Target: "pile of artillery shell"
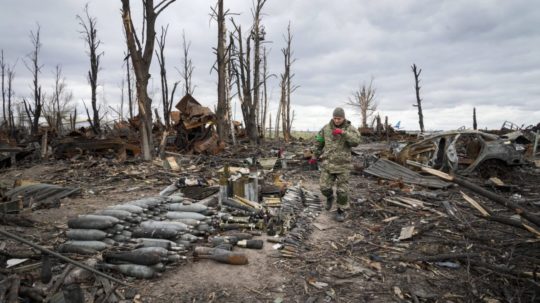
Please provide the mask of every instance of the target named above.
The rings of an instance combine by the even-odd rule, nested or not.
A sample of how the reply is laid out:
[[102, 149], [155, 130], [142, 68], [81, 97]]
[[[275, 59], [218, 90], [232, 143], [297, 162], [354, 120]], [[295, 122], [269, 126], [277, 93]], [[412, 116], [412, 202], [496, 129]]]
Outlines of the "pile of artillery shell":
[[213, 232], [211, 225], [213, 211], [204, 205], [185, 201], [183, 196], [175, 194], [168, 197], [164, 196], [148, 197], [112, 206], [89, 215], [81, 215], [68, 221], [69, 228], [66, 232], [67, 241], [58, 247], [58, 251], [64, 253], [93, 254], [101, 251], [104, 263], [99, 263], [97, 267], [110, 269], [138, 278], [152, 278], [165, 269], [165, 265], [177, 262], [184, 259], [188, 248], [192, 243]]

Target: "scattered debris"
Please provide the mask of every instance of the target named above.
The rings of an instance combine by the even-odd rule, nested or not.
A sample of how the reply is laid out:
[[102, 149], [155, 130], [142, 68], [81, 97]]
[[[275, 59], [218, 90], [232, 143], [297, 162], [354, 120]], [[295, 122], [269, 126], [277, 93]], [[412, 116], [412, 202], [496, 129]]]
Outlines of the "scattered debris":
[[5, 214], [8, 213], [16, 213], [23, 210], [23, 208], [39, 209], [44, 208], [55, 208], [60, 207], [60, 199], [67, 197], [80, 192], [80, 188], [71, 188], [48, 184], [36, 183], [31, 183], [27, 184], [22, 184], [3, 194], [5, 202], [0, 202], [0, 211]]
[[505, 139], [501, 138], [496, 135], [475, 131], [470, 130], [466, 131], [458, 131], [444, 132], [410, 144], [402, 148], [397, 156], [398, 162], [404, 165], [409, 164], [408, 159], [432, 168], [448, 172], [458, 172], [461, 174], [470, 174], [482, 164], [490, 165], [505, 166], [521, 165], [525, 164], [524, 152], [526, 148], [521, 144]]
[[[374, 143], [354, 150], [355, 172], [351, 177], [351, 207], [345, 222], [337, 225], [323, 209], [317, 192], [318, 171], [305, 161], [311, 143], [298, 141], [284, 145], [268, 141], [264, 147], [232, 146], [223, 149], [214, 141], [213, 114], [190, 98], [173, 119], [187, 136], [189, 146], [174, 146], [179, 134], [172, 130], [166, 137], [157, 132], [154, 137], [167, 143], [162, 158], [149, 163], [132, 159], [128, 144], [132, 144], [133, 125], [124, 123], [115, 126], [115, 138], [107, 148], [85, 148], [98, 140], [86, 134], [63, 142], [49, 132], [52, 154], [64, 159], [39, 165], [50, 168], [44, 173], [25, 168], [24, 158], [15, 162], [22, 169], [2, 171], [2, 179], [21, 179], [36, 175], [36, 180], [51, 184], [24, 184], [11, 188], [12, 182], [1, 181], [0, 191], [15, 211], [0, 217], [0, 223], [10, 235], [18, 235], [39, 247], [30, 249], [2, 233], [0, 240], [0, 298], [15, 294], [22, 298], [54, 302], [71, 297], [84, 297], [95, 302], [190, 301], [243, 301], [324, 302], [404, 301], [418, 302], [438, 300], [457, 302], [476, 301], [533, 301], [540, 293], [536, 278], [538, 239], [540, 235], [538, 168], [524, 161], [512, 171], [505, 164], [498, 167], [507, 174], [484, 174], [488, 169], [481, 164], [469, 173], [460, 151], [470, 149], [478, 135], [486, 145], [509, 142], [506, 146], [514, 148], [522, 144], [528, 152], [535, 142], [525, 135], [509, 134], [504, 138], [472, 132], [459, 132], [430, 141], [409, 150], [409, 157], [394, 163], [391, 150], [400, 145], [396, 142]], [[455, 171], [447, 153], [437, 162], [442, 138], [455, 147], [458, 160]], [[56, 209], [37, 209], [38, 202], [48, 206], [71, 190], [81, 193]], [[69, 216], [44, 225], [44, 217], [70, 208]], [[80, 263], [122, 283], [88, 271], [48, 251]], [[415, 139], [401, 134], [391, 134], [388, 140]], [[237, 289], [229, 286], [248, 281], [253, 284]], [[222, 274], [226, 277], [220, 283], [213, 279]], [[15, 155], [30, 149], [20, 146]], [[125, 158], [118, 152], [124, 144]], [[466, 136], [471, 144], [459, 143]], [[41, 153], [40, 144], [31, 147]], [[415, 173], [404, 165], [421, 171]], [[179, 282], [183, 293], [177, 291]]]
[[225, 144], [218, 138], [213, 125], [216, 121], [216, 115], [208, 108], [203, 106], [187, 93], [175, 106], [180, 112], [178, 122], [175, 127], [177, 133], [175, 144], [181, 152], [207, 153], [215, 155], [223, 151]]

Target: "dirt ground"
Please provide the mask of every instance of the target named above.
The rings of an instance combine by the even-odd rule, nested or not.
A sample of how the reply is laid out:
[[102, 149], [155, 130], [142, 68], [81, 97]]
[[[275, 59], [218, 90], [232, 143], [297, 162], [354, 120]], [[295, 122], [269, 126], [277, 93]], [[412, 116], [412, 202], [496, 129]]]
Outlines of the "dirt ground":
[[[539, 302], [540, 288], [536, 278], [536, 271], [540, 265], [540, 245], [537, 237], [525, 230], [486, 220], [473, 214], [477, 211], [461, 199], [460, 188], [455, 187], [445, 190], [430, 190], [394, 182], [382, 181], [355, 173], [351, 177], [351, 206], [346, 222], [336, 223], [332, 218], [334, 213], [322, 212], [315, 221], [316, 225], [299, 259], [272, 258], [272, 243], [266, 242], [263, 250], [242, 250], [248, 255], [249, 264], [245, 266], [224, 265], [208, 260], [191, 260], [168, 268], [160, 277], [150, 280], [127, 280], [132, 287], [119, 287], [121, 293], [135, 293], [141, 295], [133, 302], [490, 302]], [[48, 163], [0, 171], [1, 184], [5, 187], [20, 179], [81, 188], [81, 195], [63, 199], [59, 208], [42, 209], [24, 215], [39, 223], [34, 227], [2, 227], [52, 249], [66, 239], [63, 235], [68, 218], [145, 196], [156, 195], [177, 178], [150, 163], [131, 162], [120, 164], [101, 159], [93, 161]], [[540, 172], [534, 168], [519, 168], [508, 173], [503, 181], [516, 186], [509, 191], [497, 191], [500, 195], [516, 201], [537, 213], [540, 200]], [[318, 172], [294, 167], [283, 173], [286, 179], [301, 183], [307, 189], [318, 192]], [[402, 196], [422, 200], [428, 206], [418, 209], [410, 209], [389, 204], [388, 199]], [[498, 214], [509, 216], [516, 214], [486, 198], [473, 196]], [[416, 232], [411, 239], [399, 240], [400, 232], [405, 226], [416, 226]], [[6, 240], [13, 251], [28, 251], [28, 247]], [[54, 269], [59, 273], [63, 269], [59, 266]], [[486, 180], [474, 179], [479, 184]]]

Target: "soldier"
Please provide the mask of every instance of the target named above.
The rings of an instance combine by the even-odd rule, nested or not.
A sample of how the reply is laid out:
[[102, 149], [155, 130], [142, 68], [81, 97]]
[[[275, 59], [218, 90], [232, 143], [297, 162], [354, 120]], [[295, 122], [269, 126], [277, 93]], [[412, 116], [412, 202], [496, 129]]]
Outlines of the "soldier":
[[350, 121], [345, 119], [345, 113], [342, 108], [338, 107], [333, 110], [333, 117], [331, 121], [321, 129], [316, 137], [317, 145], [315, 152], [315, 157], [309, 160], [309, 164], [314, 164], [318, 160], [321, 164], [320, 189], [322, 193], [327, 199], [326, 206], [326, 210], [331, 210], [335, 198], [333, 188], [334, 182], [336, 186], [337, 200], [337, 210], [335, 218], [337, 222], [343, 222], [345, 218], [345, 211], [348, 207], [348, 195], [349, 191], [348, 184], [351, 167], [351, 148], [357, 146], [360, 142], [360, 133], [352, 126]]

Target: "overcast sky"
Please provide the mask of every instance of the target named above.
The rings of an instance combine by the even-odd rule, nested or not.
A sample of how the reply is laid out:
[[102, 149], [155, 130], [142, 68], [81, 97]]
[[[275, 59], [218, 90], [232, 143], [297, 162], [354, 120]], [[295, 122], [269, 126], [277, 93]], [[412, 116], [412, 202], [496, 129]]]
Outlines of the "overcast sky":
[[[281, 49], [284, 45], [283, 35], [290, 20], [294, 36], [293, 40], [295, 84], [301, 86], [291, 98], [295, 112], [294, 130], [316, 130], [329, 121], [334, 106], [343, 106], [354, 125], [359, 125], [360, 116], [344, 104], [354, 91], [372, 78], [377, 91], [378, 112], [394, 124], [399, 121], [407, 129], [419, 129], [417, 111], [412, 105], [415, 101], [414, 80], [411, 66], [414, 62], [421, 70], [421, 89], [426, 129], [456, 129], [462, 126], [472, 127], [472, 108], [477, 107], [479, 128], [499, 128], [506, 119], [524, 125], [540, 123], [540, 4], [533, 0], [455, 0], [451, 1], [399, 0], [360, 1], [356, 0], [269, 0], [264, 8], [263, 24], [267, 33], [270, 72], [278, 75], [283, 71]], [[68, 88], [74, 92], [74, 102], [90, 99], [90, 89], [86, 79], [89, 63], [76, 15], [82, 14], [86, 1], [62, 0], [4, 0], [0, 14], [0, 46], [9, 65], [16, 63], [15, 94], [18, 99], [31, 96], [31, 74], [22, 62], [32, 48], [29, 34], [40, 25], [42, 48], [40, 59], [43, 65], [41, 80], [44, 91], [51, 92], [54, 67], [58, 64], [62, 65]], [[191, 42], [191, 56], [195, 67], [193, 82], [196, 86], [194, 97], [205, 105], [214, 108], [217, 96], [217, 74], [210, 71], [215, 59], [212, 48], [216, 45], [217, 26], [210, 18], [210, 8], [216, 1], [179, 1], [172, 4], [158, 19], [158, 26], [169, 24], [166, 57], [171, 82], [180, 78], [174, 67], [180, 67], [182, 30]], [[120, 84], [124, 76], [123, 61], [125, 48], [119, 1], [88, 1], [91, 15], [97, 18], [98, 37], [102, 42], [100, 49], [104, 52], [99, 80], [99, 101], [116, 108], [120, 99]], [[226, 5], [246, 32], [251, 23], [251, 0], [224, 0]], [[150, 88], [156, 107], [160, 102], [159, 72], [154, 58], [152, 75], [154, 80]], [[275, 116], [279, 91], [277, 79], [270, 79], [271, 115]], [[240, 107], [236, 105], [236, 118], [241, 119]], [[135, 8], [141, 1], [132, 1]]]

